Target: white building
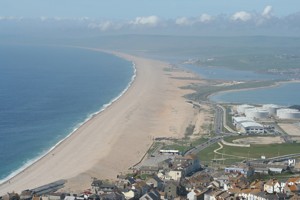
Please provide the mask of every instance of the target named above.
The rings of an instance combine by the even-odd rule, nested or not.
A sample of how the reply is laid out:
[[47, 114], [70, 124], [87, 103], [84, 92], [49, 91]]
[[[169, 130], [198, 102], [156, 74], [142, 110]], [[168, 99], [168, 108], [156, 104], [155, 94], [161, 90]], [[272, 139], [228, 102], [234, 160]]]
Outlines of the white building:
[[270, 116], [276, 116], [276, 113], [278, 109], [282, 108], [283, 107], [278, 105], [272, 104], [266, 104], [262, 106], [263, 108], [264, 109], [268, 111]]
[[280, 119], [300, 119], [300, 111], [299, 111], [296, 109], [278, 109], [277, 112], [277, 117]]
[[261, 108], [248, 108], [250, 109], [245, 109], [245, 114], [247, 118], [254, 119], [264, 119], [269, 117], [269, 113], [268, 110]]
[[242, 123], [247, 122], [255, 122], [255, 121], [249, 118], [245, 117], [232, 117], [232, 121], [234, 126], [238, 129], [240, 128]]
[[241, 123], [241, 132], [251, 134], [262, 134], [264, 133], [264, 129], [263, 125], [260, 124], [255, 122], [243, 122], [245, 123]]
[[237, 108], [237, 112], [240, 114], [244, 114], [246, 109], [254, 108], [254, 106], [245, 104], [241, 105], [238, 105]]

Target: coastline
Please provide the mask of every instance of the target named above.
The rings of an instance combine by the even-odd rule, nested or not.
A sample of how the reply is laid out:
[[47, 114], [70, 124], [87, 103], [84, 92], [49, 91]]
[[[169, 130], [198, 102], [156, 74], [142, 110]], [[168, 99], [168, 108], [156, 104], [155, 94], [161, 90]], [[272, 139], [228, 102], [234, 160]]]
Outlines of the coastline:
[[[28, 168], [33, 165], [44, 157], [48, 154], [49, 154], [62, 143], [74, 134], [78, 129], [94, 117], [104, 111], [115, 102], [124, 95], [129, 88], [130, 88], [133, 83], [135, 79], [137, 70], [136, 69], [135, 64], [136, 63], [132, 62], [133, 74], [130, 81], [127, 85], [125, 89], [121, 91], [118, 96], [115, 97], [107, 103], [102, 106], [99, 110], [92, 113], [83, 121], [75, 126], [71, 132], [49, 149], [47, 150], [39, 156], [29, 160], [22, 166], [18, 169], [14, 171], [6, 177], [4, 179], [0, 180], [0, 187], [1, 189], [1, 185], [7, 183], [13, 178], [24, 171]], [[114, 55], [113, 53], [110, 54]]]
[[[152, 138], [158, 135], [163, 135], [181, 137], [182, 131], [186, 126], [189, 119], [187, 115], [191, 113], [192, 109], [184, 100], [182, 96], [186, 92], [182, 91], [176, 86], [172, 85], [174, 81], [170, 79], [162, 70], [169, 65], [163, 62], [140, 58], [116, 52], [105, 51], [98, 49], [89, 49], [110, 53], [130, 61], [136, 64], [135, 75], [132, 80], [130, 86], [125, 89], [119, 96], [114, 99], [100, 111], [95, 113], [79, 127], [75, 130], [43, 156], [9, 180], [0, 185], [0, 194], [13, 191], [19, 192], [25, 189], [32, 188], [55, 181], [62, 178], [70, 180], [71, 185], [78, 184], [78, 180], [84, 180], [84, 184], [90, 181], [91, 177], [106, 178], [114, 178], [116, 174], [129, 167], [136, 162], [152, 142]], [[170, 114], [170, 110], [174, 109], [174, 104], [179, 105], [180, 113]], [[97, 132], [107, 130], [115, 135], [103, 134], [99, 137]], [[144, 110], [143, 112], [146, 116], [141, 115], [133, 116], [135, 112], [139, 112], [139, 110]], [[124, 154], [128, 156], [127, 162], [124, 157], [114, 155], [114, 153]], [[158, 119], [161, 115], [165, 115], [166, 122]], [[176, 132], [168, 130], [173, 126], [177, 128]], [[72, 170], [72, 166], [78, 167], [79, 169]], [[61, 162], [60, 169], [56, 164]], [[158, 108], [158, 110], [152, 108], [151, 105]], [[118, 146], [120, 150], [115, 149], [114, 146]], [[95, 153], [97, 147], [100, 153]], [[88, 148], [90, 145], [96, 149]], [[111, 124], [110, 119], [115, 122]], [[132, 135], [125, 135], [132, 132]], [[82, 150], [78, 150], [79, 147], [83, 148]], [[103, 165], [104, 161], [109, 162]], [[89, 150], [84, 150], [85, 146]], [[147, 106], [146, 110], [143, 106]]]
[[[209, 94], [206, 98], [209, 101], [213, 102], [215, 101], [211, 100], [211, 97], [215, 95], [225, 94], [233, 92], [246, 91], [254, 90], [258, 89], [275, 88], [280, 86], [284, 84], [295, 83], [300, 83], [300, 80], [291, 80], [289, 81], [275, 81], [274, 84], [273, 84], [269, 86], [253, 87], [249, 88], [237, 89], [233, 89], [220, 91]], [[220, 101], [217, 103], [232, 103], [230, 102], [224, 102]], [[233, 103], [235, 103], [234, 101]]]

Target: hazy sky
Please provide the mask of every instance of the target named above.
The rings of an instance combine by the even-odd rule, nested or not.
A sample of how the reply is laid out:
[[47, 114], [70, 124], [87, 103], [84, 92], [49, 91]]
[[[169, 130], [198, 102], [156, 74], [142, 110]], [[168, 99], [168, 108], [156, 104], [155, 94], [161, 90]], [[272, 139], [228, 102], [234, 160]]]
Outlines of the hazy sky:
[[278, 35], [296, 36], [299, 37], [300, 27], [300, 0], [0, 0], [0, 33], [8, 35], [15, 33], [34, 33], [38, 29], [43, 30], [45, 34], [50, 30], [59, 30], [68, 33], [87, 31], [99, 32], [107, 34], [141, 33], [152, 34], [178, 34], [201, 35]]
[[205, 12], [210, 15], [231, 14], [239, 11], [256, 12], [260, 12], [268, 5], [272, 6], [273, 11], [276, 16], [285, 16], [300, 11], [300, 0], [0, 0], [0, 16], [33, 17], [39, 17], [43, 16], [48, 17], [66, 17], [70, 18], [75, 17], [87, 17], [105, 19], [130, 19], [139, 16], [146, 16], [155, 15], [164, 18], [169, 18], [198, 16]]

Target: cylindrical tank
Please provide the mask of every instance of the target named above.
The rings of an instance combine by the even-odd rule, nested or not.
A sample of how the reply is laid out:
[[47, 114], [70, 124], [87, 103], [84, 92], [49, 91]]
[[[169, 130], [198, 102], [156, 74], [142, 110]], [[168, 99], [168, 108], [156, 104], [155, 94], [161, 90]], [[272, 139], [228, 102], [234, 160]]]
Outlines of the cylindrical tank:
[[300, 117], [300, 112], [296, 109], [278, 109], [277, 112], [277, 117], [281, 119], [299, 119]]
[[247, 109], [254, 108], [254, 106], [245, 104], [241, 105], [238, 105], [237, 108], [237, 112], [240, 114], [245, 114], [245, 110]]
[[246, 109], [245, 112], [246, 117], [253, 119], [255, 118], [258, 119], [268, 118], [269, 116], [269, 112], [266, 110], [262, 108], [253, 108], [249, 109]]
[[263, 105], [263, 109], [267, 110], [268, 111], [270, 116], [275, 115], [276, 115], [278, 109], [283, 108], [281, 106], [273, 104], [265, 104], [267, 105]]

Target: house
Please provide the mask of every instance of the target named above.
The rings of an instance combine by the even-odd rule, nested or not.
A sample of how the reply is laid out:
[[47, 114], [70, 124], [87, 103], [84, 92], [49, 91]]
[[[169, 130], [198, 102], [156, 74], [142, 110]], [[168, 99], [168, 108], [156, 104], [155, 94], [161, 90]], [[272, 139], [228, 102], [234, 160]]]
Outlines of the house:
[[158, 176], [154, 175], [151, 177], [149, 177], [146, 181], [147, 184], [151, 187], [159, 190], [160, 192], [163, 188], [163, 182]]
[[48, 200], [63, 200], [65, 196], [67, 196], [71, 194], [59, 193], [49, 193], [48, 195], [47, 193]]
[[229, 183], [229, 175], [220, 175], [222, 176], [215, 177], [214, 180], [217, 180], [220, 184], [221, 187], [225, 189], [225, 187], [223, 187]]
[[269, 168], [269, 172], [272, 173], [280, 174], [284, 171], [283, 170], [282, 168], [271, 168], [273, 167]]
[[270, 194], [275, 193], [282, 193], [284, 191], [285, 183], [281, 182], [280, 182], [276, 179], [271, 179], [265, 183], [264, 186], [264, 191]]
[[132, 190], [125, 190], [127, 191], [122, 191], [122, 193], [124, 196], [126, 200], [133, 199], [136, 195], [136, 193]]
[[116, 190], [118, 188], [114, 185], [109, 183], [106, 183], [100, 180], [94, 180], [91, 185], [92, 186], [92, 190], [95, 191], [96, 194], [106, 193], [110, 193]]
[[100, 199], [103, 200], [125, 200], [125, 198], [123, 194], [118, 192], [110, 192], [112, 193], [104, 194], [100, 195]]
[[240, 190], [241, 191], [235, 193], [237, 197], [238, 196], [241, 199], [256, 199], [256, 194], [260, 193], [262, 191], [259, 189], [244, 189]]
[[174, 170], [164, 171], [160, 170], [157, 175], [160, 179], [165, 180], [173, 180], [179, 182], [183, 176], [183, 172], [180, 170]]
[[140, 171], [140, 174], [143, 175], [143, 174], [150, 175], [157, 174], [157, 173], [159, 169], [157, 166], [142, 166], [139, 171]]
[[156, 190], [151, 190], [151, 191], [147, 193], [140, 198], [140, 200], [160, 200], [160, 193]]
[[167, 175], [165, 179], [169, 180], [180, 181], [183, 176], [183, 175], [182, 171], [174, 170], [170, 170], [172, 171], [167, 172]]
[[290, 178], [285, 182], [290, 185], [291, 184], [300, 184], [300, 177], [292, 177]]
[[254, 168], [254, 173], [266, 174], [273, 173], [283, 173], [281, 172], [287, 170], [288, 166], [288, 165], [281, 164], [267, 163], [269, 164], [261, 163], [257, 163], [255, 164], [250, 164], [250, 166]]
[[178, 192], [177, 194], [178, 188], [178, 183], [174, 181], [170, 181], [166, 183], [165, 186], [164, 191], [166, 200], [167, 199], [172, 199], [178, 196]]
[[182, 182], [181, 180], [181, 184], [185, 187], [187, 191], [191, 191], [193, 189], [198, 189], [207, 188], [207, 186], [209, 186], [214, 179], [209, 174], [205, 173], [200, 173], [202, 174], [196, 174], [190, 177], [186, 177]]
[[257, 167], [254, 169], [254, 173], [261, 174], [265, 174], [265, 175], [269, 174], [269, 168], [265, 167]]
[[143, 181], [139, 181], [132, 185], [132, 190], [136, 191], [136, 196], [139, 197], [143, 196], [145, 194], [150, 191], [151, 187], [150, 186], [146, 184], [147, 183]]
[[100, 196], [97, 194], [92, 194], [88, 196], [88, 200], [100, 200]]
[[25, 190], [23, 191], [22, 191], [20, 195], [20, 199], [25, 200], [30, 200], [34, 197], [33, 196], [30, 190]]
[[227, 193], [229, 195], [226, 191], [216, 190], [212, 190], [204, 194], [204, 200], [218, 200], [221, 199], [219, 200], [223, 199], [218, 197], [223, 194], [224, 192], [227, 197]]
[[116, 182], [115, 183], [118, 188], [122, 188], [124, 189], [129, 186], [133, 184], [134, 182], [135, 184], [135, 179], [133, 177], [121, 176], [116, 177], [118, 178]]
[[189, 155], [182, 157], [184, 156], [176, 156], [173, 163], [173, 170], [179, 170], [183, 171], [184, 175], [186, 176], [191, 174], [195, 172], [200, 170], [201, 166], [200, 167], [200, 162], [197, 156], [192, 154], [189, 154]]
[[199, 200], [204, 199], [204, 192], [202, 192], [198, 190], [195, 189], [191, 191], [187, 194], [187, 199], [190, 200]]
[[74, 196], [65, 196], [64, 200], [76, 200], [76, 197]]
[[235, 177], [230, 177], [228, 185], [228, 188], [233, 188], [244, 189], [248, 188], [249, 184], [247, 178], [242, 175], [239, 175]]
[[263, 191], [264, 189], [264, 184], [266, 184], [262, 181], [260, 180], [256, 180], [250, 184], [250, 189], [260, 189], [258, 190]]
[[300, 177], [293, 177], [289, 178], [286, 182], [286, 186], [285, 184], [284, 190], [285, 192], [290, 194], [293, 193], [298, 193], [296, 194], [300, 193]]
[[252, 167], [245, 165], [239, 165], [241, 166], [226, 167], [224, 170], [225, 173], [227, 174], [236, 173], [241, 174], [247, 177], [249, 177], [253, 175], [254, 173], [254, 169]]

